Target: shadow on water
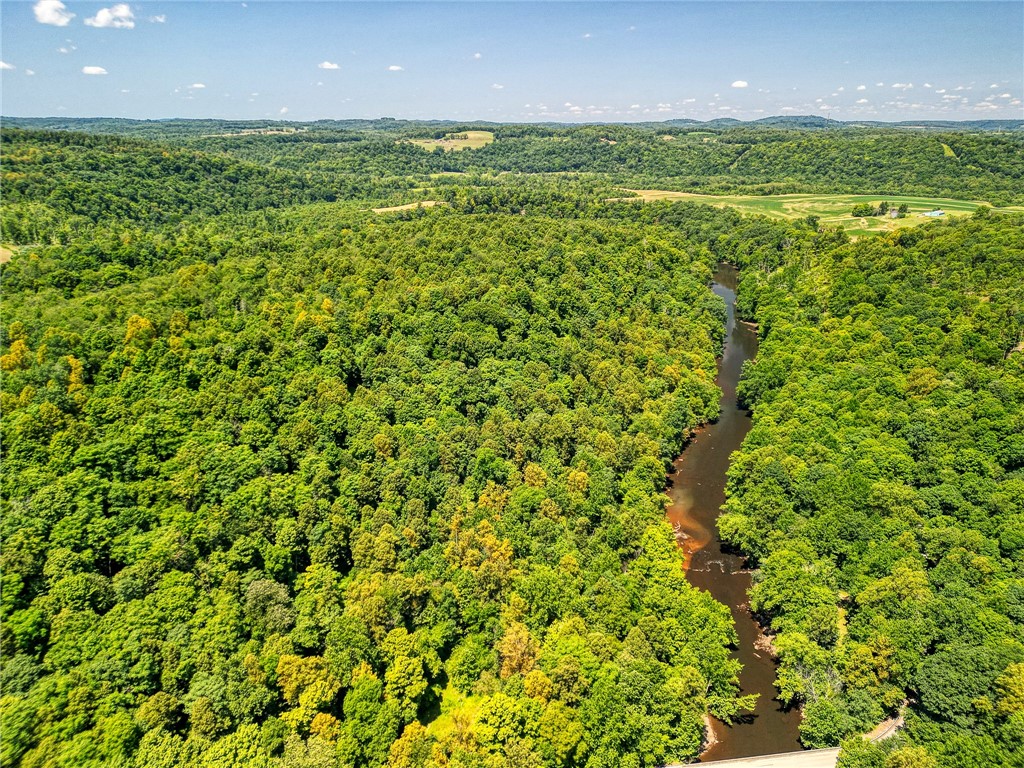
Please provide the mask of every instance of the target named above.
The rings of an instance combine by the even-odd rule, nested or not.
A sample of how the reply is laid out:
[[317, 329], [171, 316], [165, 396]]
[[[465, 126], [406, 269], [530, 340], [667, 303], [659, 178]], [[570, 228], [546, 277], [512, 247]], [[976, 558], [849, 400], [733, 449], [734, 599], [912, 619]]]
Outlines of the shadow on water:
[[749, 414], [737, 407], [736, 388], [744, 362], [756, 356], [758, 342], [754, 328], [736, 321], [734, 307], [738, 274], [734, 267], [721, 264], [715, 274], [714, 292], [725, 300], [727, 307], [726, 345], [718, 366], [717, 382], [722, 392], [720, 419], [700, 430], [675, 462], [667, 493], [671, 501], [666, 513], [676, 531], [678, 544], [684, 549], [687, 580], [730, 608], [740, 642], [733, 654], [743, 665], [740, 680], [742, 694], [760, 694], [754, 711], [741, 715], [730, 725], [714, 721], [716, 742], [701, 756], [704, 761], [800, 750], [798, 738], [799, 710], [783, 708], [775, 698], [776, 665], [769, 654], [755, 646], [762, 632], [748, 610], [747, 594], [752, 578], [745, 570], [745, 560], [721, 543], [715, 522], [725, 501], [725, 486], [730, 454], [739, 448], [751, 425]]

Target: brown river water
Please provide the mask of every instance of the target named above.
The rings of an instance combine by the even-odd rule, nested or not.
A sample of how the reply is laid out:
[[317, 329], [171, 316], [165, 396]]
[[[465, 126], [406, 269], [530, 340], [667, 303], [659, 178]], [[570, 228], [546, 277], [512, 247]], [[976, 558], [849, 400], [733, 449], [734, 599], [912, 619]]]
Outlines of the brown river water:
[[751, 425], [749, 414], [737, 407], [736, 388], [744, 361], [754, 358], [758, 345], [756, 331], [748, 325], [736, 322], [734, 308], [738, 271], [725, 263], [716, 270], [713, 291], [725, 300], [727, 308], [726, 342], [716, 381], [722, 392], [720, 419], [700, 430], [675, 462], [667, 492], [671, 501], [666, 514], [676, 530], [678, 544], [684, 549], [687, 580], [730, 608], [740, 642], [733, 654], [743, 665], [740, 680], [742, 694], [760, 694], [754, 711], [743, 715], [730, 726], [713, 720], [716, 742], [701, 755], [702, 761], [778, 753], [801, 749], [798, 739], [799, 710], [782, 710], [774, 685], [776, 666], [770, 655], [754, 646], [762, 631], [749, 612], [747, 593], [752, 581], [743, 557], [724, 549], [715, 524], [725, 498], [726, 473], [731, 453], [739, 448]]

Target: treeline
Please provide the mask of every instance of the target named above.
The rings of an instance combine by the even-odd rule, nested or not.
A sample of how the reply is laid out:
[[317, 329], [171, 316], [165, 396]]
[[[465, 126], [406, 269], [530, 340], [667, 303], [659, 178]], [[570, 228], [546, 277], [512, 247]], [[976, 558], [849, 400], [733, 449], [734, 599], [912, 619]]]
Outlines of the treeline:
[[805, 241], [773, 269], [747, 262], [741, 287], [747, 313], [760, 324], [761, 347], [756, 361], [745, 370], [739, 396], [754, 409], [754, 427], [730, 468], [727, 506], [718, 526], [726, 539], [750, 554], [758, 569], [750, 607], [770, 625], [781, 661], [778, 684], [782, 699], [803, 705], [802, 739], [809, 746], [824, 746], [869, 729], [908, 700], [908, 736], [882, 746], [851, 739], [840, 765], [860, 767], [902, 765], [960, 768], [1024, 763], [1024, 359], [1021, 343], [1024, 338], [1024, 218], [982, 214], [829, 248]]
[[[3, 690], [3, 765], [272, 766], [651, 766], [691, 759], [700, 749], [706, 712], [728, 719], [742, 707], [728, 645], [736, 640], [728, 610], [685, 583], [679, 553], [663, 514], [665, 468], [695, 426], [716, 415], [715, 352], [721, 346], [723, 307], [708, 289], [712, 255], [664, 225], [462, 214], [440, 208], [416, 220], [348, 218], [326, 204], [277, 212], [278, 230], [261, 232], [267, 253], [236, 253], [114, 288], [79, 286], [70, 300], [53, 286], [6, 283], [6, 274], [25, 274], [21, 256], [6, 266], [3, 344]], [[222, 231], [224, 242], [256, 235]]]
[[871, 203], [861, 203], [856, 205], [852, 208], [851, 215], [854, 217], [867, 217], [892, 215], [902, 219], [909, 213], [909, 205], [905, 203], [896, 206], [892, 206], [886, 201], [882, 201], [876, 206]]

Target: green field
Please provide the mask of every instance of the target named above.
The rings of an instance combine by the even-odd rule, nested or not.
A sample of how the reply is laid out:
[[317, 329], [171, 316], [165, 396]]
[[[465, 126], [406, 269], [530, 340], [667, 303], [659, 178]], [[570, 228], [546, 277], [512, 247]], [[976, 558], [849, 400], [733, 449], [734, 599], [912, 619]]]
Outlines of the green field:
[[[816, 215], [823, 224], [841, 226], [853, 236], [890, 231], [898, 228], [917, 225], [934, 219], [921, 215], [938, 207], [950, 215], [968, 215], [986, 202], [910, 196], [857, 195], [839, 194], [796, 194], [761, 196], [739, 195], [709, 195], [662, 190], [627, 190], [636, 193], [643, 201], [666, 200], [687, 200], [719, 206], [732, 206], [744, 212], [760, 214], [789, 220]], [[907, 218], [893, 219], [883, 216], [855, 218], [849, 214], [857, 203], [876, 204], [884, 200], [894, 207], [906, 203], [910, 210]], [[1016, 206], [995, 210], [1008, 211], [1022, 211], [1024, 207]]]
[[421, 208], [432, 207], [436, 205], [443, 205], [443, 202], [432, 200], [424, 200], [411, 203], [392, 206], [382, 207], [371, 209], [376, 213], [386, 213]]
[[494, 141], [494, 133], [487, 131], [467, 131], [448, 135], [440, 139], [411, 139], [411, 143], [429, 151], [439, 147], [447, 151], [459, 151], [467, 149], [478, 149]]

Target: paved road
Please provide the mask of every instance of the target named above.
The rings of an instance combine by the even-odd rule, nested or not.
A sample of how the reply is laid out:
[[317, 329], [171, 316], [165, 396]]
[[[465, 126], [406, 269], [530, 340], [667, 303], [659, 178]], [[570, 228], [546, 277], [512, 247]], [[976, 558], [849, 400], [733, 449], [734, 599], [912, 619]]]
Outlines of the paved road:
[[[839, 753], [839, 748], [812, 750], [734, 759], [701, 763], [701, 765], [707, 765], [711, 768], [835, 768]], [[683, 768], [680, 766], [669, 766], [666, 768]]]
[[[835, 748], [784, 753], [701, 763], [712, 768], [835, 768], [840, 750]], [[869, 740], [877, 741], [891, 737], [904, 723], [902, 715], [884, 721], [864, 737]], [[666, 768], [685, 768], [682, 766], [666, 766]]]

